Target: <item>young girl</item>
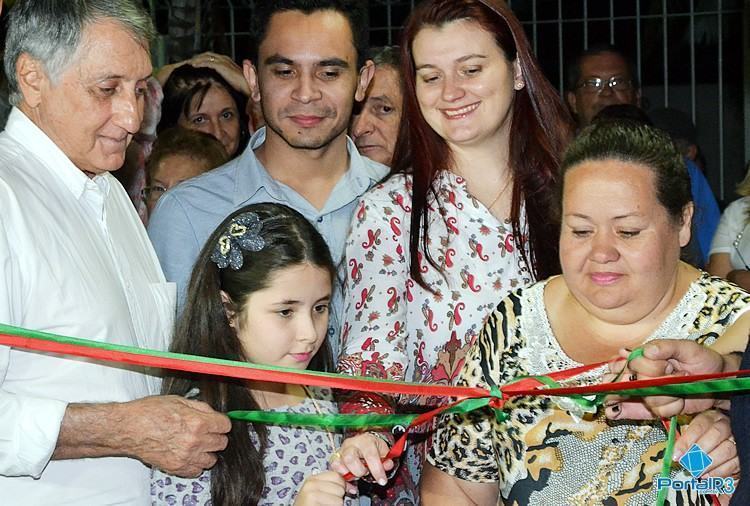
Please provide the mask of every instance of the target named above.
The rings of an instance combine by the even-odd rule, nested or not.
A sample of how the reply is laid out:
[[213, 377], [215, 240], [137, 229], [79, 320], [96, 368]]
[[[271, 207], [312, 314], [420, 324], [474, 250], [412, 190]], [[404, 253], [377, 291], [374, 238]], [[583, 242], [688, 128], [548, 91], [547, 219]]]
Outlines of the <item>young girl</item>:
[[[325, 337], [328, 325], [328, 311], [335, 271], [326, 243], [310, 223], [299, 213], [283, 205], [266, 203], [249, 205], [233, 213], [211, 235], [197, 260], [189, 286], [185, 309], [177, 325], [171, 350], [176, 352], [300, 369], [330, 370], [332, 359]], [[326, 430], [303, 427], [270, 426], [234, 421], [227, 448], [217, 455], [216, 465], [195, 479], [174, 477], [155, 470], [152, 481], [153, 504], [228, 505], [264, 504], [325, 505], [358, 504], [358, 500], [344, 495], [356, 493], [356, 487], [345, 483], [341, 476], [349, 471], [359, 477], [370, 471], [375, 479], [385, 481], [385, 470], [394, 467], [390, 460], [380, 465], [380, 458], [388, 452], [388, 444], [375, 434], [365, 433], [343, 442], [346, 448], [355, 447], [370, 465], [369, 471], [363, 461], [343, 462], [335, 451], [341, 442], [341, 435]], [[164, 393], [186, 396], [195, 394], [218, 411], [261, 410], [327, 414], [338, 412], [329, 389], [185, 374], [165, 379]], [[331, 458], [338, 472], [327, 471]]]

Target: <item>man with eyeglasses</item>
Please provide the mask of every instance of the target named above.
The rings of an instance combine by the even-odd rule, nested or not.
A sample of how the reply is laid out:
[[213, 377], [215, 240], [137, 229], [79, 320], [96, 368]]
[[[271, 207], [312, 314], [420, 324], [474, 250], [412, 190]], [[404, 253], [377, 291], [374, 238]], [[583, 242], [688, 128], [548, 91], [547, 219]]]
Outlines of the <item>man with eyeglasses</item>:
[[587, 126], [598, 112], [609, 105], [622, 104], [640, 105], [640, 88], [632, 63], [617, 47], [610, 45], [593, 45], [580, 54], [567, 69], [567, 91], [566, 96], [569, 107], [577, 119], [580, 128]]
[[[628, 105], [640, 107], [641, 94], [636, 72], [631, 60], [614, 45], [605, 45], [593, 45], [579, 55], [567, 69], [567, 89], [566, 96], [569, 107], [578, 120], [579, 129], [589, 125], [598, 113], [610, 105]], [[691, 190], [696, 207], [693, 223], [693, 254], [692, 263], [701, 268], [706, 264], [712, 238], [717, 226], [720, 214], [718, 206], [710, 186], [698, 167], [691, 160], [685, 159], [691, 181]]]

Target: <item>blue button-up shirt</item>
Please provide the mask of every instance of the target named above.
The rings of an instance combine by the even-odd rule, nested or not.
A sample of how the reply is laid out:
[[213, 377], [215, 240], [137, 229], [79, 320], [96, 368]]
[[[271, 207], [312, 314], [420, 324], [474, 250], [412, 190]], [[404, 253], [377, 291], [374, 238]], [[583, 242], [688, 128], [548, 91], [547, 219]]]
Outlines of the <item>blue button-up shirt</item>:
[[[178, 307], [182, 307], [193, 266], [206, 240], [220, 223], [232, 212], [250, 203], [273, 202], [286, 205], [298, 211], [310, 221], [326, 240], [335, 263], [340, 263], [351, 220], [360, 196], [388, 173], [387, 167], [360, 155], [351, 139], [347, 138], [347, 147], [350, 163], [347, 171], [335, 186], [322, 209], [317, 209], [292, 188], [272, 178], [253, 152], [265, 142], [265, 127], [254, 134], [241, 156], [216, 169], [178, 185], [161, 197], [149, 221], [148, 232], [168, 281], [177, 282]], [[341, 298], [335, 293], [332, 311], [331, 334], [337, 335]], [[335, 358], [339, 343], [331, 342]]]
[[694, 162], [689, 159], [685, 159], [691, 183], [691, 191], [695, 207], [692, 224], [695, 243], [697, 247], [695, 252], [698, 256], [697, 261], [699, 267], [703, 268], [708, 260], [712, 241], [720, 220], [721, 213], [710, 185], [701, 171]]

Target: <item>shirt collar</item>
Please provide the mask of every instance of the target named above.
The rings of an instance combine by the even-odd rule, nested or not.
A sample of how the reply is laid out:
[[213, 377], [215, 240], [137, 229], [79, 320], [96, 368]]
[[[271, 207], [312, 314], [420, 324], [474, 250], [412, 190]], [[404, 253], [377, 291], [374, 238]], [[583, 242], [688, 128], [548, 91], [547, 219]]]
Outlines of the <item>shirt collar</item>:
[[[265, 142], [266, 134], [266, 127], [264, 126], [254, 133], [238, 161], [236, 168], [237, 174], [233, 200], [235, 205], [239, 205], [247, 201], [261, 189], [268, 191], [270, 195], [279, 200], [284, 200], [283, 192], [278, 182], [272, 178], [253, 152]], [[347, 136], [346, 143], [349, 159], [349, 167], [344, 176], [345, 185], [358, 194], [361, 194], [387, 174], [387, 167], [372, 161], [360, 155], [352, 139]]]
[[359, 153], [353, 140], [347, 135], [347, 147], [350, 163], [346, 176], [348, 179], [347, 183], [357, 193], [362, 194], [370, 188], [374, 184], [378, 182], [387, 175], [389, 171], [388, 167], [363, 156]]
[[281, 195], [281, 189], [276, 181], [270, 176], [265, 168], [255, 154], [254, 150], [260, 147], [265, 141], [265, 137], [266, 127], [260, 127], [251, 137], [246, 148], [240, 156], [235, 168], [236, 173], [233, 197], [233, 202], [236, 207], [248, 200], [260, 190], [265, 188], [269, 194], [278, 200], [282, 200]]
[[40, 160], [53, 176], [57, 178], [74, 196], [79, 201], [86, 191], [98, 188], [106, 195], [109, 191], [110, 185], [109, 179], [111, 175], [106, 173], [90, 178], [70, 160], [64, 152], [34, 123], [19, 109], [13, 106], [6, 125], [5, 132], [12, 138], [27, 148], [33, 147], [33, 152], [36, 158]]

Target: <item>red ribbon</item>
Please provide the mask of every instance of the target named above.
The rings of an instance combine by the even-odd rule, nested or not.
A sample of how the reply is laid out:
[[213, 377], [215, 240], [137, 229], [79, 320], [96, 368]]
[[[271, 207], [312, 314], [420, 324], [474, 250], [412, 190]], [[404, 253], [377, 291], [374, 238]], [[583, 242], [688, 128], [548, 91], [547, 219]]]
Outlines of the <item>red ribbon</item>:
[[322, 374], [309, 371], [294, 372], [249, 364], [245, 365], [235, 365], [212, 363], [199, 361], [189, 355], [183, 355], [179, 358], [175, 358], [97, 348], [74, 344], [70, 344], [8, 334], [0, 334], [0, 345], [31, 350], [90, 358], [107, 362], [121, 363], [147, 367], [183, 371], [223, 377], [325, 387], [378, 393], [467, 398], [484, 397], [488, 395], [488, 391], [480, 388], [395, 382], [333, 374]]

